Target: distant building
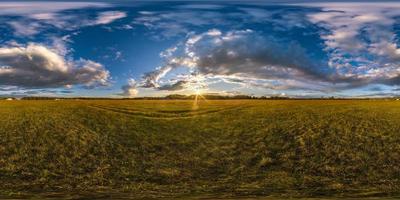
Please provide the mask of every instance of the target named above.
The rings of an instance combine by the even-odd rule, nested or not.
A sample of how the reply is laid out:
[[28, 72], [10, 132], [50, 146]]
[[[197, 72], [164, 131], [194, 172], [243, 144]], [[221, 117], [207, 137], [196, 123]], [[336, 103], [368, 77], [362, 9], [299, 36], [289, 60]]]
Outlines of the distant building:
[[15, 99], [12, 98], [7, 98], [4, 100], [11, 101]]

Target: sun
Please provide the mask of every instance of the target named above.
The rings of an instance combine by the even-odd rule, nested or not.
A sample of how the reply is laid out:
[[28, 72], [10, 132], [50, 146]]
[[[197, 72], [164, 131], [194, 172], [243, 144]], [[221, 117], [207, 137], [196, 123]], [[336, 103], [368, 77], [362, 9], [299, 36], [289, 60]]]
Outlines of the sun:
[[198, 96], [203, 94], [204, 92], [205, 87], [206, 89], [205, 77], [201, 75], [195, 74], [194, 76], [193, 74], [189, 76], [189, 80], [190, 80], [187, 85], [187, 86], [189, 93], [193, 94]]
[[206, 100], [204, 96], [203, 97], [203, 92], [201, 88], [197, 87], [194, 87], [193, 90], [194, 97], [192, 109], [195, 110], [199, 109], [199, 104], [200, 102], [198, 101], [203, 100], [207, 101]]
[[195, 90], [194, 88], [194, 94], [197, 95], [202, 95], [202, 91], [201, 90], [196, 88]]
[[188, 92], [189, 90], [191, 94], [194, 95], [193, 107], [192, 108], [193, 110], [197, 110], [199, 107], [200, 100], [202, 100], [206, 101], [206, 99], [203, 95], [205, 90], [207, 90], [206, 88], [205, 77], [200, 75], [192, 75], [190, 78], [191, 81], [188, 84]]

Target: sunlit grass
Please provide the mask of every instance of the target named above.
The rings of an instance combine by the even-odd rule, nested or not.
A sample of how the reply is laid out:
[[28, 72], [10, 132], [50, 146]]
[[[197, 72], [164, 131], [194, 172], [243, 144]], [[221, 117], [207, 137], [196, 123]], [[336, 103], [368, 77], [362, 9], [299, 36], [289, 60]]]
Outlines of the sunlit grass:
[[3, 195], [21, 192], [31, 193], [56, 191], [61, 192], [117, 192], [156, 197], [213, 195], [222, 196], [377, 196], [398, 194], [400, 182], [400, 103], [395, 101], [349, 101], [227, 100], [203, 100], [200, 93], [196, 103], [192, 100], [140, 101], [105, 101], [0, 101], [0, 190]]

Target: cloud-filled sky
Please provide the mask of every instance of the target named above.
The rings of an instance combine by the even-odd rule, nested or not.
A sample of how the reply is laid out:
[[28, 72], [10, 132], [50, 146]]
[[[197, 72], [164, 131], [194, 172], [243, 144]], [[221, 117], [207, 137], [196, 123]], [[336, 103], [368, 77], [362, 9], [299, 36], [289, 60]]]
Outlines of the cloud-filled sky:
[[18, 2], [0, 2], [0, 96], [11, 95], [122, 97], [159, 96], [170, 94], [214, 93], [229, 94], [244, 94], [261, 96], [282, 95], [299, 97], [342, 96], [346, 97], [391, 96], [400, 95], [400, 2], [332, 2], [324, 1], [267, 3], [262, 1], [248, 2], [208, 1], [194, 2], [180, 1], [172, 2], [128, 1], [118, 2], [110, 1], [70, 2], [42, 1]]

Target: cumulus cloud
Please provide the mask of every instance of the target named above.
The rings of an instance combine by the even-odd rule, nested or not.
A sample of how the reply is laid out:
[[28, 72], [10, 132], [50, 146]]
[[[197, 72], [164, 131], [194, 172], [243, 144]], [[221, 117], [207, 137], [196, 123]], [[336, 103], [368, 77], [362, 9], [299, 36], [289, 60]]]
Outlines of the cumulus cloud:
[[[264, 81], [271, 80], [279, 83], [274, 85], [254, 83], [268, 88], [285, 88], [290, 89], [307, 87], [321, 91], [340, 91], [372, 84], [400, 85], [400, 48], [398, 44], [398, 37], [394, 31], [394, 27], [398, 24], [398, 16], [400, 16], [400, 3], [349, 3], [335, 2], [333, 3], [307, 3], [295, 4], [297, 12], [287, 12], [294, 7], [279, 9], [266, 9], [262, 7], [239, 5], [237, 11], [231, 11], [222, 17], [218, 7], [212, 10], [202, 10], [202, 16], [194, 17], [196, 9], [191, 9], [190, 6], [182, 7], [174, 12], [167, 13], [162, 11], [146, 12], [139, 12], [139, 16], [135, 19], [135, 23], [141, 24], [162, 35], [188, 34], [187, 27], [204, 27], [210, 24], [216, 24], [238, 28], [248, 23], [265, 23], [275, 31], [287, 30], [293, 28], [300, 28], [304, 30], [304, 34], [313, 34], [311, 30], [317, 31], [325, 47], [326, 58], [310, 59], [306, 50], [299, 43], [277, 40], [278, 36], [264, 32], [260, 34], [253, 31], [231, 31], [224, 34], [215, 29], [202, 34], [193, 35], [186, 40], [184, 47], [179, 50], [172, 48], [164, 52], [160, 55], [166, 59], [166, 64], [151, 72], [144, 75], [143, 86], [147, 87], [160, 88], [167, 74], [179, 67], [185, 67], [196, 71], [208, 77], [223, 76], [235, 76], [247, 81], [252, 78]], [[176, 30], [181, 32], [172, 32], [168, 29]], [[185, 52], [179, 55], [180, 50]], [[236, 26], [231, 21], [236, 21]]]
[[109, 72], [100, 64], [93, 61], [81, 59], [79, 60], [68, 60], [56, 53], [56, 51], [45, 46], [32, 43], [26, 46], [12, 47], [0, 47], [0, 86], [15, 86], [23, 88], [40, 88], [63, 87], [69, 87], [72, 85], [83, 85], [87, 87], [106, 86], [109, 81]]
[[[142, 87], [161, 89], [183, 89], [190, 86], [191, 79], [184, 79], [179, 82], [166, 81], [167, 74], [178, 68], [187, 68], [191, 72], [195, 72], [208, 79], [217, 78], [227, 83], [239, 83], [244, 87], [257, 87], [275, 90], [310, 90], [328, 92], [345, 90], [372, 84], [398, 85], [400, 81], [400, 66], [396, 59], [399, 51], [393, 42], [385, 48], [379, 48], [380, 52], [375, 52], [374, 45], [382, 44], [382, 41], [366, 45], [359, 41], [351, 41], [352, 37], [334, 32], [323, 35], [325, 39], [329, 58], [328, 62], [318, 61], [310, 59], [306, 50], [295, 42], [282, 41], [270, 36], [251, 30], [228, 31], [224, 33], [216, 29], [212, 29], [204, 33], [190, 36], [183, 45], [168, 49], [160, 55], [166, 59], [165, 65], [145, 74], [141, 83]], [[317, 20], [329, 21], [338, 16], [335, 10], [334, 14], [314, 15], [314, 23], [321, 23]], [[378, 18], [357, 15], [358, 20], [374, 24]], [[355, 52], [366, 50], [381, 57], [369, 57]], [[366, 49], [360, 51], [356, 44], [348, 45], [349, 41], [359, 43]], [[378, 37], [378, 30], [370, 37]], [[338, 22], [338, 29], [342, 29], [343, 24]], [[354, 54], [348, 48], [353, 48]], [[384, 35], [379, 37], [385, 39]], [[358, 55], [353, 57], [348, 55]]]
[[138, 94], [137, 85], [136, 81], [133, 79], [129, 79], [128, 82], [128, 84], [121, 87], [121, 88], [123, 92], [119, 95], [129, 97], [134, 97]]
[[[301, 80], [312, 78], [316, 80], [325, 78], [323, 73], [315, 63], [311, 62], [303, 48], [295, 43], [289, 43], [285, 44], [274, 39], [275, 38], [264, 37], [257, 33], [251, 30], [231, 31], [224, 34], [220, 31], [216, 29], [212, 29], [202, 34], [194, 35], [186, 40], [184, 47], [184, 55], [174, 56], [169, 55], [165, 65], [155, 70], [144, 75], [142, 87], [165, 88], [169, 88], [173, 85], [163, 86], [159, 85], [161, 79], [169, 72], [174, 69], [181, 67], [188, 68], [203, 76], [209, 77], [222, 76], [232, 76], [244, 78], [272, 79], [281, 80], [292, 79]], [[186, 82], [176, 82], [180, 88], [184, 87]]]
[[[285, 44], [267, 36], [263, 36], [251, 30], [233, 31], [223, 34], [217, 30], [211, 30], [206, 33], [197, 37], [190, 38], [186, 44], [186, 51], [187, 57], [201, 74], [220, 75], [233, 75], [240, 74], [244, 76], [263, 78], [281, 78], [285, 79], [289, 76], [307, 77], [308, 76], [317, 77], [323, 75], [318, 73], [319, 68], [308, 59], [306, 52], [302, 47], [295, 43], [291, 43]], [[186, 59], [181, 59], [182, 61], [178, 64], [185, 64]]]
[[321, 33], [321, 38], [325, 40], [326, 50], [329, 56], [329, 66], [335, 69], [339, 76], [348, 80], [352, 79], [354, 83], [366, 84], [371, 83], [400, 84], [399, 69], [400, 53], [400, 49], [397, 44], [396, 35], [393, 31], [393, 27], [396, 22], [395, 18], [400, 15], [400, 3], [314, 3], [312, 4], [299, 4], [299, 5], [317, 7], [323, 10], [307, 15], [310, 21], [323, 27]]

